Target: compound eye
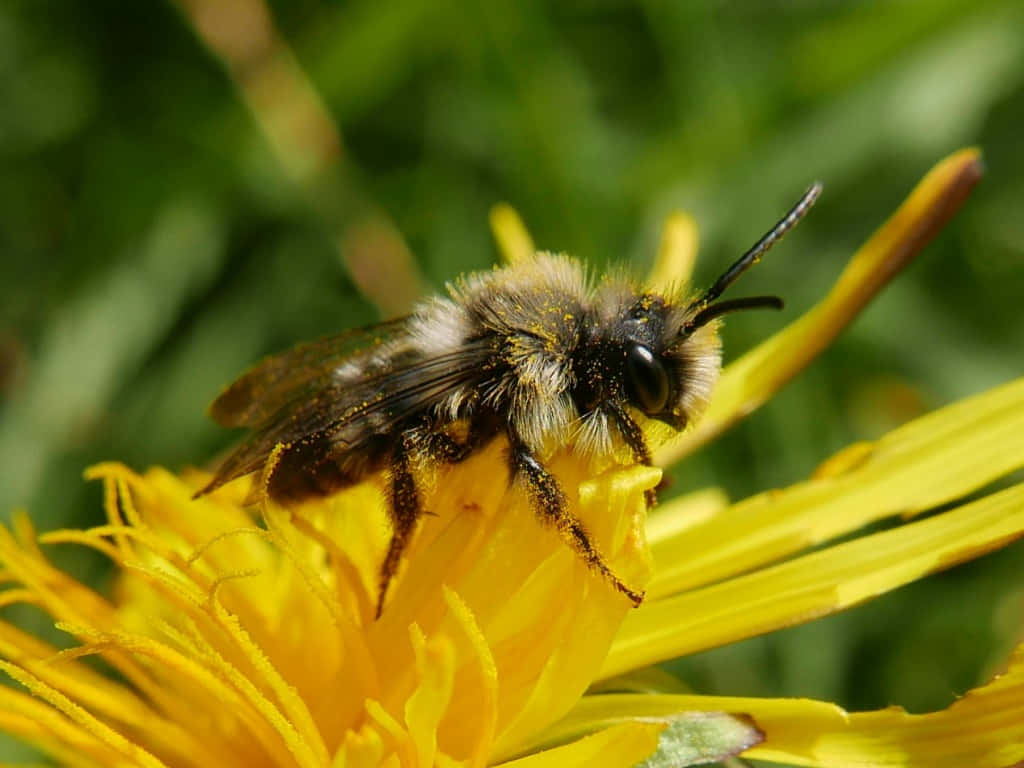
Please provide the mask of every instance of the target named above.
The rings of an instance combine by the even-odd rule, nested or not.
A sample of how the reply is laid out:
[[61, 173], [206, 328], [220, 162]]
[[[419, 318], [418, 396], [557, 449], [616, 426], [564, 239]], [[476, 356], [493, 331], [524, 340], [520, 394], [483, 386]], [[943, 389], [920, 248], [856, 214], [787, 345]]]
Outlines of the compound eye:
[[653, 415], [663, 411], [667, 403], [669, 395], [669, 379], [665, 368], [648, 348], [641, 345], [633, 345], [627, 355], [626, 365], [629, 383], [637, 405], [648, 415]]

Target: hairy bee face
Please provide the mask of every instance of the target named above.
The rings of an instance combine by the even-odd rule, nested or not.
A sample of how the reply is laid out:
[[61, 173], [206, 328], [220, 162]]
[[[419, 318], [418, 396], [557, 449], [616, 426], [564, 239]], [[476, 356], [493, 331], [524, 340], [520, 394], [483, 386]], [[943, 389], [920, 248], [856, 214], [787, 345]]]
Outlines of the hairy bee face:
[[[640, 293], [623, 284], [606, 283], [597, 291], [594, 301], [594, 317], [573, 356], [573, 400], [583, 420], [600, 420], [599, 414], [612, 413], [623, 408], [639, 411], [647, 417], [661, 421], [676, 429], [682, 429], [703, 412], [720, 370], [722, 360], [716, 321], [694, 328], [687, 326], [695, 313], [687, 304], [654, 293]], [[609, 446], [611, 437], [599, 434], [592, 428], [583, 447]]]
[[623, 320], [625, 335], [625, 350], [624, 389], [630, 404], [648, 417], [662, 421], [679, 431], [699, 416], [706, 406], [721, 368], [721, 354], [717, 321], [690, 330], [687, 323], [695, 314], [682, 306], [670, 304], [664, 297], [644, 293], [629, 307]]

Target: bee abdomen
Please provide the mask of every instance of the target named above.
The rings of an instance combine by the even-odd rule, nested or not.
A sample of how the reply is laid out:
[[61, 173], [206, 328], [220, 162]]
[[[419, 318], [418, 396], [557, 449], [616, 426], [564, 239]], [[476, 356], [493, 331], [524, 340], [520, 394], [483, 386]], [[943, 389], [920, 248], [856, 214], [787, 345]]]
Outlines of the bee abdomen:
[[281, 503], [293, 503], [328, 495], [357, 483], [383, 467], [390, 452], [391, 440], [382, 434], [368, 439], [356, 449], [351, 448], [339, 452], [336, 442], [324, 437], [313, 437], [288, 447], [281, 456], [268, 481], [267, 492], [272, 499]]

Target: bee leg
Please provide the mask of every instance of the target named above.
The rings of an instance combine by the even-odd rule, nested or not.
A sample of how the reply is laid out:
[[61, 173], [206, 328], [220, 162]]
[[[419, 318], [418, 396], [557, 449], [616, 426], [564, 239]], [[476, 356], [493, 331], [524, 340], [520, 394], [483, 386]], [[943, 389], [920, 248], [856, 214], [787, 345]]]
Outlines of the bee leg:
[[407, 546], [413, 529], [422, 512], [418, 491], [412, 469], [413, 439], [411, 433], [404, 433], [397, 442], [392, 453], [390, 469], [389, 514], [393, 531], [387, 554], [381, 566], [379, 590], [376, 617], [381, 616], [388, 587], [398, 568], [403, 553]]
[[601, 574], [638, 607], [643, 600], [644, 594], [631, 589], [616, 576], [592, 542], [582, 523], [569, 512], [567, 499], [554, 476], [544, 468], [531, 451], [521, 440], [511, 437], [511, 450], [510, 459], [513, 479], [520, 478], [526, 483], [534, 511], [543, 523], [553, 525], [565, 542], [583, 559], [587, 566]]
[[[608, 409], [611, 416], [623, 438], [632, 451], [636, 462], [649, 467], [652, 463], [652, 457], [641, 428], [625, 409], [616, 403], [610, 403]], [[657, 505], [657, 498], [656, 489], [652, 488], [645, 491], [645, 498], [649, 508]]]
[[458, 442], [449, 435], [441, 433], [431, 433], [427, 439], [425, 448], [430, 457], [448, 463], [455, 464], [464, 461], [477, 448], [477, 442], [471, 438], [465, 442]]
[[485, 423], [472, 425], [465, 439], [460, 442], [447, 433], [437, 431], [429, 432], [424, 439], [424, 447], [428, 455], [433, 458], [451, 464], [456, 464], [465, 460], [495, 434], [495, 430]]

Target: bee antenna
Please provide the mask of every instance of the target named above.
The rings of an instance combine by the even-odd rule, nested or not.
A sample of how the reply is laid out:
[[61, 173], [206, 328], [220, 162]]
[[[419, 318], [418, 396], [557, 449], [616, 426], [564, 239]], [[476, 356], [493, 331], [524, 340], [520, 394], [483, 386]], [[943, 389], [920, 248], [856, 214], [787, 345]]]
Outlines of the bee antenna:
[[822, 182], [815, 182], [807, 190], [795, 205], [759, 240], [720, 276], [710, 288], [699, 298], [692, 303], [690, 307], [699, 306], [704, 307], [698, 312], [699, 316], [730, 286], [738, 277], [754, 264], [790, 230], [807, 212], [817, 200], [823, 188]]
[[752, 309], [772, 309], [781, 310], [784, 306], [783, 300], [775, 296], [755, 296], [722, 301], [711, 305], [706, 306], [696, 313], [683, 327], [680, 332], [680, 336], [687, 336], [716, 317], [736, 311]]

